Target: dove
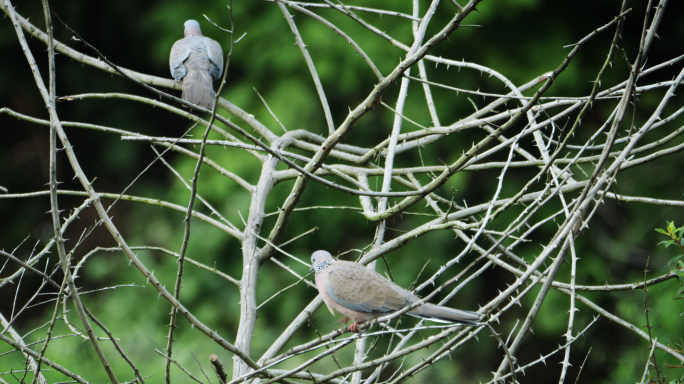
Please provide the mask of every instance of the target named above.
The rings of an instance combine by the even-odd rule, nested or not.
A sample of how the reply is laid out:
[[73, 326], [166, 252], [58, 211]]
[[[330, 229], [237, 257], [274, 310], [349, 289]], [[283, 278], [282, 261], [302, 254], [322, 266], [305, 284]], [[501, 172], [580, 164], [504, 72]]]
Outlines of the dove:
[[223, 70], [223, 54], [220, 45], [215, 41], [207, 37], [203, 37], [198, 22], [194, 20], [189, 20], [184, 23], [185, 37], [175, 42], [171, 50], [169, 62], [172, 76], [175, 80], [182, 82], [182, 99], [202, 107], [210, 109], [214, 107], [215, 93], [213, 89], [213, 80], [221, 77]]
[[[331, 254], [326, 251], [320, 250], [313, 253], [311, 257], [312, 266], [311, 271], [315, 271], [315, 278], [316, 286], [323, 300], [333, 315], [335, 311], [346, 317], [342, 321], [352, 320], [349, 330], [356, 333], [358, 325], [403, 309], [421, 300], [414, 294], [385, 278], [376, 272], [354, 262], [334, 260]], [[408, 315], [438, 322], [457, 323], [468, 325], [477, 325], [482, 317], [479, 313], [449, 308], [428, 303], [423, 304], [407, 312]]]

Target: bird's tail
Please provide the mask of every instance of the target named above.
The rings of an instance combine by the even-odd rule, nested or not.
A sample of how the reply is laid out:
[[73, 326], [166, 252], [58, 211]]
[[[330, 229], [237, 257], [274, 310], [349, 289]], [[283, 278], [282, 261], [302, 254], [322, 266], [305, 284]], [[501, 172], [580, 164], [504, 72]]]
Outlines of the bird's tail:
[[213, 89], [213, 85], [211, 76], [209, 72], [199, 71], [188, 71], [182, 82], [182, 99], [194, 104], [208, 109], [212, 109], [214, 105], [215, 93]]
[[407, 314], [417, 317], [432, 321], [450, 323], [459, 323], [471, 325], [477, 325], [483, 316], [482, 314], [474, 312], [455, 309], [436, 305], [428, 303], [426, 303], [409, 312]]

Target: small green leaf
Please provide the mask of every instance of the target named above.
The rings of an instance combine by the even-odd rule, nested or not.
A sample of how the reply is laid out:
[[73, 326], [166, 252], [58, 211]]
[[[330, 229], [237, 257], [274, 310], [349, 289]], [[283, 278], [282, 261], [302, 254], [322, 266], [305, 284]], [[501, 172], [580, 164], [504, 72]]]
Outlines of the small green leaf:
[[659, 245], [664, 245], [666, 248], [673, 243], [675, 242], [673, 240], [669, 240], [667, 241], [663, 241], [658, 244]]
[[682, 281], [684, 278], [684, 255], [680, 255], [672, 259], [668, 262], [668, 268], [671, 273], [676, 274]]
[[679, 241], [681, 239], [684, 233], [684, 226], [679, 228], [675, 231], [675, 235]]
[[663, 234], [668, 235], [668, 234], [664, 229], [656, 228], [655, 231], [656, 231]]
[[680, 255], [674, 257], [668, 261], [668, 264], [671, 270], [677, 267], [681, 267], [684, 266], [682, 263], [684, 260], [684, 255]]

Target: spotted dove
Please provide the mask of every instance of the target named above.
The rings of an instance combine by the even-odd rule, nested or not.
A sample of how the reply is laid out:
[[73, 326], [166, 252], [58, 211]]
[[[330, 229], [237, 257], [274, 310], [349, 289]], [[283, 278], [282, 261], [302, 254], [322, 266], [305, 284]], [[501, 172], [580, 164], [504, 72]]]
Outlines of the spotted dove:
[[198, 21], [189, 20], [184, 23], [185, 37], [174, 44], [172, 48], [169, 61], [171, 73], [174, 79], [182, 82], [182, 99], [202, 107], [211, 109], [214, 105], [215, 94], [213, 88], [213, 79], [219, 79], [223, 71], [223, 54], [220, 45], [215, 41], [202, 35]]
[[[331, 313], [335, 311], [346, 317], [345, 321], [351, 319], [352, 323], [349, 327], [350, 331], [357, 332], [357, 325], [400, 310], [420, 300], [417, 296], [388, 280], [376, 272], [354, 262], [334, 260], [330, 253], [326, 251], [318, 250], [311, 255], [312, 269], [315, 273], [315, 281], [319, 292]], [[428, 303], [425, 303], [407, 312], [408, 315], [438, 322], [457, 323], [469, 325], [476, 325], [483, 315], [479, 313], [449, 308]]]

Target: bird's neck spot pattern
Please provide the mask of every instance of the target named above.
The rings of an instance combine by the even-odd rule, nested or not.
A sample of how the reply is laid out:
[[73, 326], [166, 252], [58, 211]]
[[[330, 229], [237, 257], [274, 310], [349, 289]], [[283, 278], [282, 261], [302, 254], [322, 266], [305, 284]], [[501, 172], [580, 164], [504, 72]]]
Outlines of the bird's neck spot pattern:
[[322, 270], [323, 270], [329, 266], [330, 266], [333, 260], [327, 260], [319, 264], [315, 267], [316, 276], [318, 276]]

